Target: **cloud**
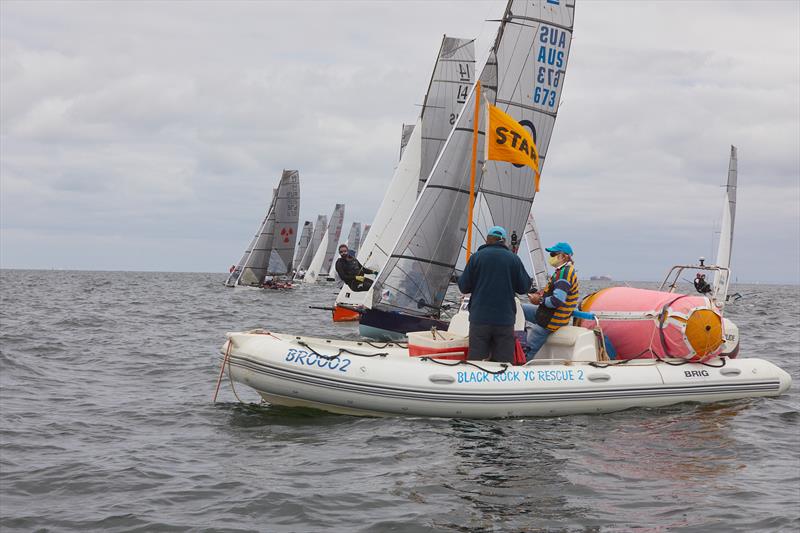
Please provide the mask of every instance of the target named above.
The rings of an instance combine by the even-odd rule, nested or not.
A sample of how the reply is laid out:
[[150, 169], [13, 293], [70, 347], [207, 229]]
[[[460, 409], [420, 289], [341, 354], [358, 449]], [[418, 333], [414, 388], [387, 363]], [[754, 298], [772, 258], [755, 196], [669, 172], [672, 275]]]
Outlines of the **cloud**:
[[[401, 124], [415, 121], [442, 34], [477, 38], [476, 54], [484, 56], [505, 2], [200, 2], [196, 3], [82, 2], [6, 2], [0, 3], [0, 245], [2, 266], [94, 268], [188, 270], [225, 270], [251, 238], [283, 168], [300, 169], [302, 184], [301, 221], [330, 213], [335, 202], [347, 203], [346, 232], [352, 220], [370, 222], [396, 165]], [[740, 153], [740, 199], [733, 267], [742, 279], [762, 279], [763, 268], [749, 256], [766, 240], [755, 228], [769, 224], [782, 230], [768, 236], [772, 247], [782, 250], [776, 280], [800, 282], [796, 268], [800, 191], [800, 97], [798, 4], [766, 1], [755, 11], [738, 2], [577, 2], [575, 34], [563, 98], [534, 209], [545, 239], [566, 234], [582, 246], [582, 271], [652, 280], [679, 256], [707, 253], [719, 214], [729, 146], [735, 143]], [[52, 234], [70, 243], [42, 256], [33, 251], [52, 245]], [[126, 244], [135, 242], [140, 253], [131, 255]]]

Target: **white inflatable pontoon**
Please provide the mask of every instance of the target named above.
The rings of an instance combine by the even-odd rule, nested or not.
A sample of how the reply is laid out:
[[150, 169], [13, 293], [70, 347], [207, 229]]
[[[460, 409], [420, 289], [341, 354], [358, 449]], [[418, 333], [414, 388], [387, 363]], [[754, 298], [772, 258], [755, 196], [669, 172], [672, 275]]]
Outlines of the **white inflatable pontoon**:
[[604, 413], [636, 407], [657, 407], [683, 402], [711, 402], [763, 396], [777, 396], [790, 389], [790, 375], [770, 362], [758, 358], [730, 359], [722, 357], [702, 363], [690, 363], [683, 360], [658, 360], [598, 361], [598, 338], [592, 330], [568, 325], [552, 334], [535, 359], [520, 367], [492, 362], [459, 361], [410, 356], [406, 344], [334, 340], [272, 333], [260, 330], [227, 334], [228, 341], [222, 346], [223, 363], [232, 380], [255, 389], [270, 404], [310, 407], [336, 413], [379, 416], [398, 415], [463, 418], [489, 418]]

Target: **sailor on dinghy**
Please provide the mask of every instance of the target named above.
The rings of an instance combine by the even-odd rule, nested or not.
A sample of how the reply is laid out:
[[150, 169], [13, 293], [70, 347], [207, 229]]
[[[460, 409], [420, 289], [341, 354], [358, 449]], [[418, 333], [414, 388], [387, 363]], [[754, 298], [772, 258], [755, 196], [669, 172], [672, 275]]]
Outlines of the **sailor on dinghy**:
[[373, 283], [371, 279], [365, 277], [365, 274], [377, 274], [377, 272], [365, 267], [356, 259], [354, 251], [350, 250], [346, 244], [340, 244], [338, 251], [340, 256], [335, 263], [335, 270], [341, 280], [352, 290], [356, 292], [361, 292], [369, 290]]

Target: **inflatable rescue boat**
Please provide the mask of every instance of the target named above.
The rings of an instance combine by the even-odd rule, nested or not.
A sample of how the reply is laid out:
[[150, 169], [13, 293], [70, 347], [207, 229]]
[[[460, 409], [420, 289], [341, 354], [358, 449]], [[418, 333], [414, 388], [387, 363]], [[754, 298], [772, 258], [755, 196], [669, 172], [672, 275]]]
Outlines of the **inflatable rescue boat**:
[[699, 362], [676, 358], [649, 358], [608, 360], [598, 332], [576, 326], [566, 326], [553, 333], [535, 359], [520, 367], [494, 362], [463, 360], [468, 337], [450, 332], [423, 332], [410, 336], [410, 343], [376, 343], [295, 336], [259, 330], [229, 333], [222, 348], [224, 369], [233, 383], [250, 386], [267, 402], [278, 405], [311, 407], [331, 412], [358, 415], [398, 415], [467, 418], [489, 418], [604, 413], [636, 407], [657, 407], [683, 402], [711, 402], [765, 396], [778, 396], [790, 389], [791, 376], [775, 365], [762, 359], [719, 356]]

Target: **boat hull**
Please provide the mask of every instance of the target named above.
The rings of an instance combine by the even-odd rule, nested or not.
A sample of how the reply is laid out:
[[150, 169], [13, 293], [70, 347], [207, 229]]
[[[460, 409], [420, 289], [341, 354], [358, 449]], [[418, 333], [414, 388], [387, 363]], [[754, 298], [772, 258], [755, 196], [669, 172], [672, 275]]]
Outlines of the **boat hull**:
[[365, 337], [382, 340], [393, 341], [404, 340], [407, 332], [429, 330], [433, 327], [445, 331], [448, 327], [448, 322], [431, 318], [409, 315], [393, 312], [388, 312], [376, 309], [365, 309], [361, 314], [359, 321], [359, 334]]
[[651, 360], [629, 361], [625, 365], [554, 360], [533, 361], [522, 367], [509, 367], [493, 362], [457, 363], [409, 357], [407, 348], [396, 344], [378, 346], [363, 342], [330, 340], [252, 332], [228, 334], [228, 341], [223, 348], [228, 357], [226, 366], [233, 380], [253, 388], [268, 402], [281, 405], [310, 407], [337, 413], [380, 416], [415, 416], [461, 418], [493, 418], [603, 413], [638, 407], [657, 407], [683, 402], [713, 402], [763, 396], [778, 396], [790, 388], [791, 377], [772, 363], [758, 359], [714, 360], [713, 365], [686, 362], [677, 366]]
[[359, 321], [360, 317], [360, 313], [356, 310], [345, 307], [344, 306], [336, 305], [333, 309], [332, 313], [332, 317], [334, 322], [348, 322]]

